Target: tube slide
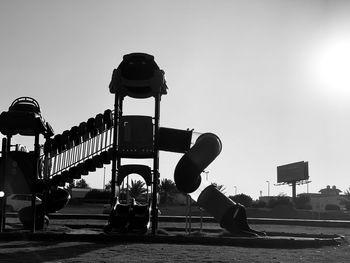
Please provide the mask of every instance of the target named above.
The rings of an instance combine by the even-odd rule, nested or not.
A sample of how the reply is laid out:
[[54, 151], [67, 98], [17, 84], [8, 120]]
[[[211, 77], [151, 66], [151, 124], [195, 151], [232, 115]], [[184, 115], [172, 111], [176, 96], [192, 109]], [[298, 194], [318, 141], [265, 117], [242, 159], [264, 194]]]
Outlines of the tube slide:
[[[60, 210], [66, 206], [70, 199], [70, 195], [67, 190], [60, 188], [56, 188], [58, 189], [52, 190], [49, 194], [45, 204], [46, 210], [43, 203], [38, 204], [36, 207], [36, 213], [35, 228], [39, 231], [49, 224], [49, 218], [47, 214], [56, 212]], [[30, 229], [33, 223], [33, 219], [32, 208], [31, 206], [22, 208], [18, 213], [18, 216], [25, 229]], [[46, 214], [43, 213], [46, 212]]]
[[209, 133], [205, 133], [200, 135], [188, 152], [184, 154], [178, 163], [175, 169], [174, 178], [177, 188], [181, 191], [189, 194], [193, 200], [197, 202], [199, 206], [209, 213], [211, 215], [219, 222], [221, 227], [229, 231], [231, 234], [239, 236], [257, 236], [264, 235], [264, 233], [253, 230], [248, 226], [245, 209], [242, 205], [235, 203], [221, 192], [213, 185], [207, 181], [202, 179], [201, 174], [208, 165], [220, 154], [222, 147], [221, 141], [215, 134]]

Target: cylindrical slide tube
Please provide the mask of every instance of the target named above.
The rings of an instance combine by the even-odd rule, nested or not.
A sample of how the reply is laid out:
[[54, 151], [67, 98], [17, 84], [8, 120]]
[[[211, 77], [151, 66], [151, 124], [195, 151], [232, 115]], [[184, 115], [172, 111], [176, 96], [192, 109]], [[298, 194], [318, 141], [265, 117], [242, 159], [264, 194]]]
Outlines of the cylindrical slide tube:
[[206, 133], [199, 136], [192, 147], [179, 161], [175, 169], [174, 177], [177, 188], [181, 191], [189, 194], [193, 200], [197, 202], [199, 206], [215, 218], [220, 224], [220, 226], [234, 234], [242, 236], [254, 236], [264, 234], [253, 230], [248, 226], [247, 219], [244, 207], [234, 202], [206, 180], [202, 179], [201, 174], [208, 165], [220, 154], [222, 146], [220, 139], [214, 134], [210, 133]]
[[214, 134], [210, 133], [205, 133], [200, 135], [193, 146], [180, 160], [177, 165], [175, 169], [174, 178], [177, 188], [181, 191], [187, 193], [192, 193], [200, 186], [201, 182], [201, 177], [200, 175], [209, 164], [220, 154], [222, 146], [220, 139]]
[[[213, 185], [204, 180], [200, 187], [194, 193], [190, 194], [191, 198], [198, 203], [198, 205], [215, 218], [220, 223], [225, 214], [226, 214], [227, 210], [236, 205], [232, 200], [227, 197], [219, 190]], [[197, 194], [198, 190], [201, 190], [201, 192]], [[206, 186], [203, 190], [202, 186]], [[195, 198], [198, 196], [197, 200]]]

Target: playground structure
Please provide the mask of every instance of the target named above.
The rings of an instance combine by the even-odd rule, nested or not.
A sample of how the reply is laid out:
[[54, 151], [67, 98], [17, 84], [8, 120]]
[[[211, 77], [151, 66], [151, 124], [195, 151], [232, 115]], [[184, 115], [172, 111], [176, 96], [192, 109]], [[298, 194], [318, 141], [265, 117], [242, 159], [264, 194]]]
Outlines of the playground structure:
[[[160, 69], [151, 55], [140, 53], [133, 53], [124, 56], [118, 68], [114, 70], [109, 88], [110, 92], [115, 95], [114, 111], [109, 109], [68, 130], [54, 136], [51, 126], [42, 118], [39, 105], [34, 99], [26, 97], [15, 100], [11, 105], [8, 112], [0, 113], [0, 132], [6, 136], [2, 142], [0, 181], [0, 192], [4, 193], [1, 198], [1, 233], [5, 228], [5, 218], [6, 196], [17, 191], [32, 194], [32, 206], [19, 211], [19, 216], [24, 226], [34, 231], [43, 228], [48, 221], [47, 215], [62, 208], [69, 201], [69, 193], [63, 189], [64, 185], [107, 164], [112, 164], [110, 202], [112, 207], [109, 220], [104, 230], [108, 233], [115, 231], [120, 233], [133, 232], [145, 234], [151, 226], [152, 234], [157, 234], [158, 222], [158, 212], [157, 193], [160, 175], [159, 170], [159, 150], [184, 154], [175, 168], [174, 177], [177, 188], [187, 194], [218, 221], [223, 228], [236, 235], [243, 236], [256, 236], [264, 234], [253, 230], [248, 225], [244, 207], [235, 203], [211, 184], [202, 178], [201, 174], [210, 163], [220, 154], [222, 146], [220, 139], [213, 133], [202, 133], [196, 140], [192, 130], [183, 130], [159, 127], [161, 96], [166, 95], [168, 89], [164, 76], [164, 71]], [[119, 200], [120, 185], [129, 174], [139, 174], [151, 188], [151, 198], [144, 204], [138, 204], [129, 199], [125, 204]], [[124, 98], [128, 96], [133, 99], [154, 99], [154, 116], [132, 115], [123, 115]], [[34, 152], [11, 151], [11, 137], [16, 134], [35, 137]], [[153, 159], [153, 167], [135, 163], [141, 159]], [[35, 205], [35, 200], [39, 193], [43, 201], [41, 205]], [[136, 160], [134, 164], [122, 164], [125, 158]], [[18, 162], [18, 172], [13, 172], [10, 165]], [[46, 141], [43, 145], [39, 145], [39, 135], [43, 135]], [[27, 165], [21, 168], [22, 163]]]
[[[32, 194], [31, 200], [32, 206], [24, 208], [19, 211], [19, 216], [24, 226], [35, 231], [35, 228], [43, 228], [45, 223], [48, 223], [47, 213], [54, 212], [61, 209], [67, 204], [69, 197], [68, 192], [50, 183], [46, 164], [40, 153], [39, 136], [43, 135], [47, 141], [53, 135], [53, 131], [49, 123], [45, 121], [41, 114], [40, 107], [37, 101], [28, 97], [22, 97], [15, 100], [10, 106], [8, 112], [1, 113], [0, 118], [0, 132], [7, 136], [2, 141], [2, 152], [0, 166], [0, 176], [1, 208], [0, 213], [1, 219], [0, 230], [3, 231], [5, 226], [5, 218], [6, 196], [13, 193]], [[27, 136], [34, 136], [34, 151], [30, 152], [24, 147], [16, 146], [15, 150], [11, 152], [11, 137], [17, 134]], [[41, 193], [43, 197], [43, 202], [35, 206], [37, 193]]]

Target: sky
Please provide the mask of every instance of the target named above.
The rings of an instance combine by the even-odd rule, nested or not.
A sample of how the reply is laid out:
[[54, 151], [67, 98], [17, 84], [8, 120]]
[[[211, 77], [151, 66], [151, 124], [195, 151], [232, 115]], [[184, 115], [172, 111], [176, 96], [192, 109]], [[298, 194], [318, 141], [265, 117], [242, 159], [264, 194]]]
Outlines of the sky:
[[[156, 62], [165, 72], [169, 93], [162, 97], [160, 123], [162, 127], [193, 129], [198, 132], [212, 132], [219, 136], [223, 145], [222, 152], [207, 169], [209, 180], [225, 186], [227, 195], [244, 193], [256, 199], [261, 195], [267, 195], [270, 187], [270, 195], [292, 194], [291, 186], [277, 186], [277, 166], [300, 161], [309, 161], [310, 184], [297, 186], [297, 194], [306, 192], [315, 193], [328, 185], [335, 186], [343, 191], [349, 189], [350, 109], [350, 75], [346, 72], [350, 67], [350, 3], [346, 1], [302, 1], [264, 0], [236, 1], [232, 0], [122, 1], [65, 0], [59, 1], [29, 0], [0, 0], [0, 112], [7, 111], [12, 101], [21, 96], [33, 97], [39, 102], [43, 116], [58, 134], [105, 110], [113, 108], [114, 97], [108, 90], [112, 72], [121, 62], [123, 55], [134, 52], [144, 52], [154, 55]], [[182, 154], [160, 152], [160, 177], [173, 179], [173, 171]], [[125, 114], [153, 115], [153, 100], [125, 100]], [[110, 165], [84, 178], [93, 188], [102, 188], [104, 173], [108, 182], [110, 176]], [[15, 136], [12, 143], [32, 144], [32, 138]]]

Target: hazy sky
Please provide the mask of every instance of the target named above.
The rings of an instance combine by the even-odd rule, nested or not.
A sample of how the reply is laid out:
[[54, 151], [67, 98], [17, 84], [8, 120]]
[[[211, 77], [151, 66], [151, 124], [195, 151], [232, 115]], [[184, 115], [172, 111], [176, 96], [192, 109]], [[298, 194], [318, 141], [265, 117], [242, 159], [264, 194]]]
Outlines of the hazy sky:
[[[57, 134], [113, 106], [113, 95], [109, 93], [108, 86], [112, 71], [121, 61], [124, 54], [135, 52], [144, 52], [154, 55], [159, 66], [165, 70], [169, 92], [161, 99], [161, 126], [185, 129], [192, 128], [199, 132], [213, 132], [221, 138], [223, 145], [223, 152], [208, 168], [210, 181], [225, 185], [227, 194], [244, 193], [256, 198], [261, 194], [267, 195], [267, 181], [270, 181], [270, 193], [276, 195], [283, 192], [291, 196], [291, 186], [274, 186], [277, 181], [277, 166], [298, 161], [308, 161], [310, 178], [309, 192], [317, 192], [328, 185], [336, 185], [341, 191], [350, 188], [349, 170], [350, 148], [350, 75], [346, 72], [350, 67], [350, 6], [348, 1], [262, 1], [205, 0], [149, 1], [90, 1], [86, 0], [64, 1], [32, 1], [0, 0], [0, 111], [6, 111], [13, 100], [21, 96], [31, 96], [40, 103], [43, 116], [52, 126]], [[181, 155], [161, 152], [160, 167], [161, 178], [172, 178], [175, 166]], [[140, 114], [153, 114], [153, 101], [125, 100], [126, 112]], [[91, 187], [102, 188], [103, 169], [86, 177]], [[307, 192], [307, 186], [297, 186], [297, 193]], [[106, 177], [110, 177], [110, 167], [106, 167]], [[17, 135], [13, 142], [22, 142]]]

